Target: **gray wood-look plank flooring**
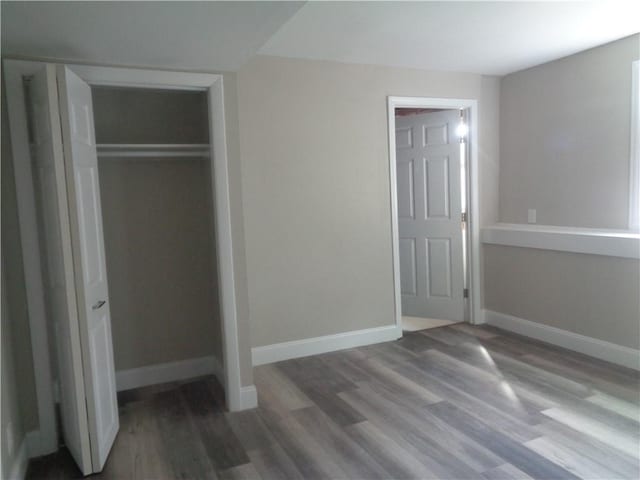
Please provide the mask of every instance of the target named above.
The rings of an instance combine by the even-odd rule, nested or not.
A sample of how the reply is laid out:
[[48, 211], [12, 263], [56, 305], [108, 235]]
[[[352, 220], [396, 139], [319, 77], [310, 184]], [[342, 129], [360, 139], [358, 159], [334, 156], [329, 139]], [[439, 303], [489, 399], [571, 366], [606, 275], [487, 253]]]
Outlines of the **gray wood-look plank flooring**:
[[[255, 368], [260, 407], [254, 410], [236, 413], [224, 412], [222, 387], [212, 377], [120, 393], [121, 429], [103, 472], [92, 477], [98, 479], [428, 479], [640, 479], [640, 378], [637, 372], [495, 329], [460, 324], [407, 334], [397, 341], [293, 360]], [[28, 478], [64, 479], [81, 477], [66, 449], [30, 463]]]

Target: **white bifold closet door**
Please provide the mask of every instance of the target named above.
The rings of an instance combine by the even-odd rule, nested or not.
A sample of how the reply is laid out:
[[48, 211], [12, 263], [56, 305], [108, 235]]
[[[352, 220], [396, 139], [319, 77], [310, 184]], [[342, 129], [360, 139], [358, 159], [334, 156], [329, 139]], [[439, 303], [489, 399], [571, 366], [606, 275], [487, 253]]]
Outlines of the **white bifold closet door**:
[[62, 425], [65, 442], [84, 475], [102, 471], [119, 427], [106, 269], [91, 92], [89, 85], [64, 66], [48, 65], [31, 80], [31, 90], [37, 189], [40, 200], [40, 221], [47, 260], [47, 287], [49, 311], [55, 328], [60, 388]]

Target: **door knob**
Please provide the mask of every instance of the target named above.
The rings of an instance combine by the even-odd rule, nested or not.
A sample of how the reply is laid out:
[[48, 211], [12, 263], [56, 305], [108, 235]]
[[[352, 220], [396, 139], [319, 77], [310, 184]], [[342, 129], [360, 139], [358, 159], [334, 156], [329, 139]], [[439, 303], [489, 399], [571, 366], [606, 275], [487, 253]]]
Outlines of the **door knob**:
[[97, 310], [101, 308], [106, 302], [107, 301], [101, 300], [97, 302], [92, 306], [92, 310]]

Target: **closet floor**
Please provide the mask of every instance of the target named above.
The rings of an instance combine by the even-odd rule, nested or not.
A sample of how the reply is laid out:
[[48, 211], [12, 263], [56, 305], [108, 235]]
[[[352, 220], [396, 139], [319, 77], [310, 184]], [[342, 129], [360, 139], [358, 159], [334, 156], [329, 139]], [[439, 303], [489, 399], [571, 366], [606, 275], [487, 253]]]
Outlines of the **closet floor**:
[[[554, 479], [639, 477], [639, 373], [492, 328], [460, 324], [407, 334], [397, 341], [256, 367], [254, 372], [261, 407], [236, 414], [222, 411], [222, 387], [212, 378], [120, 393], [121, 429], [103, 472], [93, 479], [254, 478], [351, 478], [366, 479], [401, 478], [478, 479], [535, 478]], [[27, 477], [65, 479], [81, 476], [65, 450], [32, 462]]]

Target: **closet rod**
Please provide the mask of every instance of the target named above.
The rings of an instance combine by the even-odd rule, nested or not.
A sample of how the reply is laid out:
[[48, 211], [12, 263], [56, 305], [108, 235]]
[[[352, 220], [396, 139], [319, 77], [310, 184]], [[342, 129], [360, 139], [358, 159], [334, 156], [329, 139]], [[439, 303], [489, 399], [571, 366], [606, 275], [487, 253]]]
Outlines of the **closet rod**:
[[98, 156], [102, 158], [107, 157], [207, 157], [210, 153], [210, 148], [209, 144], [97, 144], [97, 150]]

